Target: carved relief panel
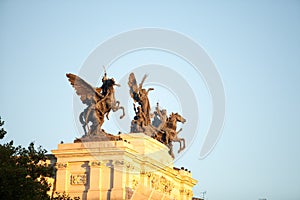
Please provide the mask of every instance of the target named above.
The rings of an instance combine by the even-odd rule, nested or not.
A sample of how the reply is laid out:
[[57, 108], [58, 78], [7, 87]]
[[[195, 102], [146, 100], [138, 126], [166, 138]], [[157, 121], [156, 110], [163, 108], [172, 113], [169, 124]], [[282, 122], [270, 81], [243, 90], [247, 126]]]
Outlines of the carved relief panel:
[[85, 174], [72, 174], [71, 177], [71, 185], [85, 185], [87, 182], [87, 175]]

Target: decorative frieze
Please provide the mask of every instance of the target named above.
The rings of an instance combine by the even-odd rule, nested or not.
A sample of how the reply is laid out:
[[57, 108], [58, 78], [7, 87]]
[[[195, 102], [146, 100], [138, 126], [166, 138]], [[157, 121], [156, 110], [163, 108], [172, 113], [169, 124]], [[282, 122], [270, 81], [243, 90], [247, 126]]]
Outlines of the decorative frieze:
[[181, 189], [180, 192], [182, 195], [191, 196], [193, 196], [193, 194], [192, 190], [186, 189]]
[[139, 183], [139, 177], [137, 176], [133, 176], [132, 183], [132, 188], [134, 191], [137, 187]]
[[160, 191], [166, 193], [170, 194], [174, 187], [174, 185], [171, 181], [167, 180], [164, 176], [161, 176], [160, 179]]
[[159, 176], [155, 174], [152, 174], [151, 177], [151, 187], [156, 190], [159, 190]]
[[151, 182], [151, 187], [156, 190], [161, 192], [170, 194], [172, 191], [174, 187], [174, 184], [169, 180], [163, 176], [160, 176], [156, 174], [151, 173], [147, 173], [148, 178], [150, 178]]

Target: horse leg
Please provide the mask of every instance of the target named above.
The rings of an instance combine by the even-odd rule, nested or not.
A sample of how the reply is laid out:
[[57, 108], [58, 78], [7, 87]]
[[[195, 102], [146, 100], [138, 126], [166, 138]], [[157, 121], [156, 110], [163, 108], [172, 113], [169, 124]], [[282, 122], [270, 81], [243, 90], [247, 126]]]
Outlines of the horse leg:
[[119, 100], [118, 102], [117, 100], [113, 106], [112, 104], [112, 108], [113, 112], [115, 112], [119, 110], [120, 109], [122, 109], [122, 115], [120, 117], [121, 120], [125, 115], [125, 110], [123, 106], [119, 106], [120, 104]]
[[178, 151], [179, 154], [182, 150], [186, 149], [185, 148], [185, 139], [183, 138], [178, 138], [178, 142], [180, 143], [180, 149]]
[[118, 101], [116, 101], [116, 107], [119, 109], [117, 110], [122, 109], [122, 116], [121, 114], [120, 119], [122, 119], [125, 115], [125, 110], [123, 106], [120, 106], [120, 102]]
[[183, 138], [180, 139], [183, 141], [183, 149], [181, 150], [184, 150], [186, 146], [185, 145], [185, 139]]
[[109, 108], [110, 106], [109, 107], [110, 103], [106, 101], [102, 103], [102, 107], [104, 108], [102, 112], [102, 114], [104, 117], [105, 115], [108, 121], [109, 119], [109, 115], [111, 108]]
[[176, 132], [177, 135], [184, 129], [180, 128], [179, 131]]
[[121, 120], [125, 115], [125, 110], [123, 106], [119, 106], [121, 107], [117, 108], [122, 110], [122, 115], [120, 117]]
[[180, 139], [176, 137], [176, 142], [179, 142], [180, 146], [179, 150], [178, 151], [179, 154], [182, 150], [182, 144]]
[[80, 113], [79, 118], [80, 121], [82, 125], [85, 135], [87, 135], [86, 127], [87, 123], [84, 121], [84, 117], [83, 116], [85, 113], [85, 111], [84, 111]]
[[91, 122], [90, 114], [93, 114], [92, 108], [91, 107], [87, 107], [89, 108], [83, 112], [85, 112], [85, 121], [87, 129], [88, 129], [87, 134], [90, 134], [91, 132], [90, 128], [88, 123], [89, 123], [90, 120]]
[[106, 111], [106, 117], [108, 121], [109, 119], [109, 117], [110, 109], [107, 113]]
[[[178, 152], [179, 153], [185, 149], [185, 139], [183, 138], [179, 138], [180, 144], [180, 148]], [[181, 147], [181, 142], [183, 145], [183, 147]]]
[[177, 136], [182, 130], [182, 128], [180, 128], [179, 131], [176, 132], [176, 139], [180, 144], [180, 149], [178, 151], [179, 154], [182, 150], [186, 149], [185, 148], [185, 139], [183, 138], [178, 138]]
[[170, 155], [174, 160], [175, 157], [173, 151], [173, 145], [171, 141], [168, 145], [169, 149], [169, 153]]
[[178, 151], [179, 154], [183, 149], [182, 148], [181, 140], [176, 136], [172, 138], [171, 141], [174, 142], [178, 142], [180, 146], [179, 150]]

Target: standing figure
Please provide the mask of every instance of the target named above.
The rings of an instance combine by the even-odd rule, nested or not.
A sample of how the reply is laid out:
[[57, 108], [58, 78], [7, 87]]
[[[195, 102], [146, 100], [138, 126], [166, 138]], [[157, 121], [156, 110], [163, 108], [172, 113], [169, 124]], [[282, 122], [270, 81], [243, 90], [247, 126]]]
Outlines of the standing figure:
[[[137, 124], [142, 128], [146, 127], [150, 125], [151, 125], [150, 106], [150, 101], [149, 103], [148, 95], [149, 91], [154, 90], [153, 88], [150, 88], [147, 90], [143, 88], [143, 84], [145, 80], [147, 77], [147, 75], [144, 76], [141, 82], [138, 87], [137, 82], [134, 73], [130, 73], [128, 84], [130, 88], [130, 94], [134, 101], [134, 103], [137, 103], [139, 104], [138, 109], [139, 110], [135, 111], [136, 115], [136, 117], [141, 123], [142, 124]], [[135, 104], [134, 105], [134, 110], [135, 108]]]

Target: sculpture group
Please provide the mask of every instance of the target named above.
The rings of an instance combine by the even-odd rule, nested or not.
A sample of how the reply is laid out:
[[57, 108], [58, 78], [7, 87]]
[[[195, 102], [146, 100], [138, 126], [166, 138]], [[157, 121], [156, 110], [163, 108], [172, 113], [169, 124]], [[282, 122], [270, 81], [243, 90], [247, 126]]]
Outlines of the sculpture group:
[[[131, 122], [131, 133], [143, 133], [153, 138], [166, 145], [170, 149], [169, 151], [170, 155], [174, 158], [172, 142], [179, 142], [180, 146], [178, 153], [185, 149], [185, 139], [177, 136], [183, 130], [181, 129], [177, 131], [177, 122], [185, 123], [186, 121], [182, 116], [177, 113], [171, 113], [168, 117], [166, 109], [160, 109], [159, 104], [156, 105], [155, 111], [151, 114], [150, 103], [148, 97], [149, 92], [155, 89], [151, 88], [146, 89], [142, 87], [147, 77], [147, 75], [145, 75], [139, 85], [136, 79], [134, 73], [131, 73], [128, 80], [129, 92], [133, 100], [133, 108], [135, 112], [135, 116]], [[102, 81], [101, 87], [93, 87], [78, 76], [70, 73], [66, 75], [83, 103], [87, 105], [83, 112], [79, 115], [79, 119], [82, 125], [84, 131], [84, 135], [82, 139], [93, 139], [97, 138], [102, 139], [115, 140], [119, 137], [107, 133], [101, 128], [106, 117], [109, 121], [109, 115], [110, 111], [115, 112], [119, 110], [122, 110], [121, 120], [125, 115], [124, 107], [120, 106], [120, 102], [115, 99], [115, 86], [121, 86], [112, 78], [108, 78], [105, 71]]]

